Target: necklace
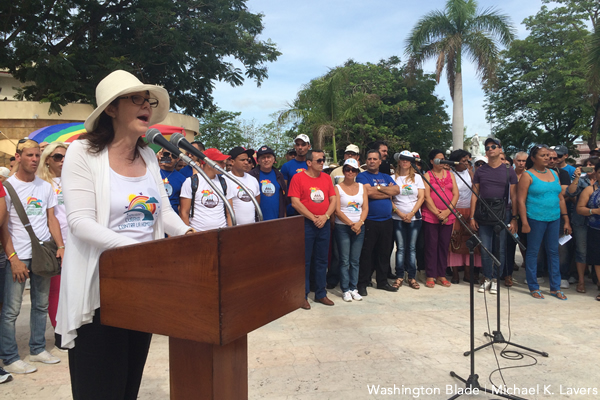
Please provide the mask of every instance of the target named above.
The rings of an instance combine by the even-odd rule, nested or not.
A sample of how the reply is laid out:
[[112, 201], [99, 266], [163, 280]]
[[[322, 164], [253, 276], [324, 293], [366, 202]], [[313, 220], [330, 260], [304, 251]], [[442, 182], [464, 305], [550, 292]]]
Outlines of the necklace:
[[535, 170], [535, 171], [541, 174], [544, 174], [548, 172], [548, 169], [544, 169], [544, 171], [540, 171], [536, 169]]

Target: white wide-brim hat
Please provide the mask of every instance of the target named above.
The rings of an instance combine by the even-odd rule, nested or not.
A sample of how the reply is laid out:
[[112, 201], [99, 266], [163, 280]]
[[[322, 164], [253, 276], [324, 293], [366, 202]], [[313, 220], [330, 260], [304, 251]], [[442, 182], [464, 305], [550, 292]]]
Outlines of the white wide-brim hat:
[[131, 93], [143, 91], [148, 91], [152, 97], [158, 98], [159, 103], [157, 108], [152, 109], [152, 115], [149, 121], [149, 126], [163, 121], [168, 114], [170, 108], [170, 104], [168, 92], [162, 87], [156, 85], [144, 84], [137, 78], [129, 72], [122, 70], [116, 70], [104, 78], [96, 87], [96, 99], [97, 107], [85, 121], [84, 126], [87, 132], [91, 132], [97, 127], [98, 119], [107, 106], [118, 97]]

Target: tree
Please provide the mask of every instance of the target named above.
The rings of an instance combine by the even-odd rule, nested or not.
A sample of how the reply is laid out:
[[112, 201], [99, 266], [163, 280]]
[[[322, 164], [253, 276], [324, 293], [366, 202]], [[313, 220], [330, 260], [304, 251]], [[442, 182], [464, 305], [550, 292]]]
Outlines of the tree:
[[509, 49], [502, 53], [503, 59], [498, 68], [498, 87], [494, 89], [489, 88], [486, 93], [486, 105], [490, 121], [494, 123], [494, 131], [505, 144], [519, 150], [525, 150], [530, 143], [564, 144], [573, 149], [573, 143], [576, 138], [588, 135], [594, 112], [593, 100], [590, 96], [587, 71], [585, 63], [589, 36], [584, 19], [563, 7], [552, 9], [543, 6], [535, 16], [527, 18], [524, 22], [530, 33], [524, 40], [517, 40], [512, 43]]
[[324, 76], [311, 81], [305, 88], [298, 93], [298, 97], [289, 108], [280, 113], [279, 122], [287, 122], [301, 120], [304, 124], [310, 127], [314, 137], [315, 148], [324, 149], [324, 137], [329, 134], [332, 138], [333, 158], [337, 164], [336, 129], [343, 121], [353, 118], [370, 101], [375, 99], [360, 91], [349, 93], [342, 90], [349, 80], [345, 69], [335, 68]]
[[[449, 145], [450, 133], [449, 118], [445, 110], [444, 102], [434, 94], [436, 82], [433, 75], [424, 75], [421, 70], [415, 71], [410, 85], [407, 84], [406, 71], [397, 56], [375, 63], [362, 64], [349, 60], [342, 66], [333, 68], [327, 76], [335, 74], [343, 75], [347, 78], [339, 86], [335, 95], [340, 109], [349, 108], [348, 104], [358, 104], [352, 113], [346, 115], [332, 124], [338, 146], [337, 156], [342, 156], [344, 148], [349, 144], [357, 144], [364, 155], [373, 142], [381, 140], [388, 142], [391, 152], [407, 149], [424, 154], [435, 147], [443, 147]], [[320, 90], [318, 84], [325, 81], [321, 78], [317, 78], [306, 85], [296, 100], [296, 108], [302, 110], [310, 110], [314, 93]], [[296, 133], [313, 134], [312, 120], [301, 120], [295, 129]], [[356, 98], [366, 99], [358, 103]]]
[[50, 102], [50, 112], [61, 112], [61, 107], [71, 102], [93, 103], [96, 83], [115, 69], [124, 69], [133, 73], [144, 82], [162, 85], [169, 91], [172, 109], [200, 117], [204, 112], [214, 111], [212, 92], [215, 80], [225, 81], [234, 86], [242, 85], [245, 78], [254, 79], [258, 85], [268, 77], [266, 63], [275, 61], [280, 54], [270, 40], [262, 41], [258, 38], [263, 29], [262, 15], [249, 12], [245, 0], [75, 0], [55, 1], [34, 0], [22, 2], [0, 2], [0, 68], [6, 68], [17, 79], [27, 84], [20, 93], [20, 98], [35, 101]]
[[226, 153], [234, 147], [238, 146], [245, 142], [244, 138], [237, 119], [241, 114], [240, 112], [231, 112], [222, 110], [218, 110], [210, 114], [204, 116], [200, 119], [199, 136], [206, 148], [216, 148], [225, 153]]
[[412, 68], [420, 67], [427, 59], [436, 58], [436, 78], [438, 83], [445, 68], [453, 104], [452, 127], [453, 148], [458, 149], [463, 145], [463, 126], [462, 59], [463, 54], [476, 64], [483, 85], [492, 85], [495, 81], [495, 74], [499, 51], [498, 44], [508, 46], [514, 37], [514, 30], [508, 16], [498, 13], [492, 7], [478, 13], [476, 0], [447, 0], [445, 10], [432, 11], [419, 20], [407, 40], [406, 53], [409, 57]]

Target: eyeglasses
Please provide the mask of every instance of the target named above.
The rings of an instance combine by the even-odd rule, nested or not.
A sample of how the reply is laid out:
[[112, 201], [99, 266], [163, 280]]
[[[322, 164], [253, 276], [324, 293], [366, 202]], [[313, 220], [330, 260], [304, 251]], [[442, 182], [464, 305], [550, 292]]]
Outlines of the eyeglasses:
[[320, 158], [322, 159], [312, 160], [312, 162], [320, 163], [324, 163], [325, 161], [325, 159], [324, 158]]
[[55, 162], [59, 162], [64, 159], [65, 156], [62, 154], [58, 153], [50, 156]]
[[476, 161], [475, 166], [479, 167], [485, 164], [485, 162], [477, 162]]
[[174, 154], [169, 152], [164, 151], [162, 154], [163, 157], [177, 158], [177, 155]]
[[157, 108], [159, 104], [159, 100], [155, 98], [145, 98], [144, 96], [138, 95], [132, 95], [130, 96], [125, 96], [117, 98], [119, 99], [126, 99], [130, 98], [135, 105], [142, 105], [147, 101], [152, 108]]
[[346, 154], [345, 155], [353, 156], [357, 156], [359, 154], [354, 152], [349, 151], [344, 153]]
[[499, 146], [498, 146], [494, 144], [495, 145], [485, 146], [485, 151], [494, 150], [497, 148], [501, 147]]
[[549, 157], [550, 160], [556, 160], [559, 158], [555, 157]]
[[343, 172], [345, 173], [349, 172], [358, 173], [358, 170], [355, 169], [350, 167], [345, 167], [344, 169], [343, 167]]

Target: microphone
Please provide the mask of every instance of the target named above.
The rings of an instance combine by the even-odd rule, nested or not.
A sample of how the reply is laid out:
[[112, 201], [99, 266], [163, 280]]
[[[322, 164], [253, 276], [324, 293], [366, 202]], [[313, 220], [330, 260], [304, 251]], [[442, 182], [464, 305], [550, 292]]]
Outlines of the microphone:
[[433, 163], [437, 165], [443, 164], [455, 166], [461, 164], [458, 162], [454, 161], [450, 161], [443, 159], [435, 159], [434, 158]]
[[222, 173], [224, 172], [220, 166], [212, 160], [205, 156], [200, 150], [195, 147], [180, 133], [173, 133], [170, 139], [170, 143], [176, 147], [185, 149], [189, 153], [201, 160], [205, 162], [211, 167]]
[[179, 150], [179, 148], [171, 143], [163, 136], [159, 130], [155, 128], [150, 128], [152, 129], [147, 130], [145, 134], [146, 139], [151, 143], [159, 146], [183, 159], [186, 164], [194, 163], [193, 161]]
[[393, 158], [397, 161], [403, 160], [407, 161], [416, 162], [421, 162], [422, 160], [422, 159], [410, 156], [404, 155], [400, 153], [395, 153]]

